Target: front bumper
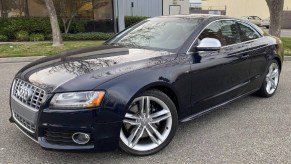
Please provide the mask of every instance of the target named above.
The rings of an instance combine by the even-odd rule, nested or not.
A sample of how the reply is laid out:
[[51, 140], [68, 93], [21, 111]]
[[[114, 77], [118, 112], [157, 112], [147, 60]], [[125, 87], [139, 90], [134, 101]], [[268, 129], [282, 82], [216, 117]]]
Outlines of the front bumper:
[[[121, 114], [118, 112], [109, 110], [102, 108], [83, 109], [77, 110], [68, 110], [64, 111], [58, 110], [52, 110], [48, 108], [41, 109], [35, 113], [31, 112], [27, 112], [27, 108], [19, 106], [16, 110], [14, 105], [11, 105], [12, 116], [9, 120], [14, 123], [23, 133], [36, 142], [44, 149], [56, 150], [75, 151], [110, 151], [114, 150], [118, 148], [119, 138], [120, 131], [122, 123], [121, 118]], [[91, 139], [88, 144], [81, 145], [74, 143], [71, 137], [75, 132], [81, 132], [85, 133], [90, 134]], [[25, 127], [23, 122], [19, 121], [19, 118], [15, 117], [14, 112], [16, 112], [19, 116], [28, 122], [35, 126], [35, 132]], [[32, 118], [35, 120], [28, 120]]]

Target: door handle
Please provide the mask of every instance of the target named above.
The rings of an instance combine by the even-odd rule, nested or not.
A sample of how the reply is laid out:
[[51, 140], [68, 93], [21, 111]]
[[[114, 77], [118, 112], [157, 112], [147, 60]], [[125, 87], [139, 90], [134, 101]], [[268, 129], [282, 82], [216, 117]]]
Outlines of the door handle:
[[243, 54], [241, 57], [241, 59], [246, 59], [251, 55], [247, 54]]

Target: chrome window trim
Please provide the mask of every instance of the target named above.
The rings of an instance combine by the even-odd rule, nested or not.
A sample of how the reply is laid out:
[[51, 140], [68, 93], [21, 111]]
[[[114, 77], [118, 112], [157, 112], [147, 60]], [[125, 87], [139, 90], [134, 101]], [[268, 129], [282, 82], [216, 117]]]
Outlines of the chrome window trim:
[[243, 20], [231, 19], [218, 19], [220, 20], [215, 20], [211, 22], [200, 31], [198, 35], [192, 43], [190, 47], [188, 49], [186, 53], [187, 54], [189, 54], [190, 50], [198, 38], [204, 30], [208, 27], [213, 23], [220, 21], [229, 21], [242, 22], [247, 24], [250, 25], [253, 30], [257, 32], [260, 36], [259, 38], [243, 42], [233, 44], [225, 46], [220, 47], [223, 48], [224, 48], [236, 45], [244, 44], [250, 42], [264, 38], [265, 36], [262, 35], [254, 29], [253, 28], [249, 23], [249, 22]]

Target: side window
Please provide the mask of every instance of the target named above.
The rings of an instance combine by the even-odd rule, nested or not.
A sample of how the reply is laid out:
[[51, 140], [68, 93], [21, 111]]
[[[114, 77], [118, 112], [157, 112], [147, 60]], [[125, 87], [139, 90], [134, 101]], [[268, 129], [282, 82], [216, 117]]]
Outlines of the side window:
[[243, 42], [259, 38], [260, 36], [251, 26], [245, 23], [239, 22], [238, 25], [239, 25], [240, 33], [241, 41]]
[[199, 40], [201, 40], [205, 38], [212, 38], [217, 39], [221, 42], [222, 46], [225, 46], [235, 44], [240, 42], [240, 39], [239, 30], [236, 23], [233, 21], [217, 21], [219, 22], [214, 22], [209, 25], [202, 33], [199, 37]]

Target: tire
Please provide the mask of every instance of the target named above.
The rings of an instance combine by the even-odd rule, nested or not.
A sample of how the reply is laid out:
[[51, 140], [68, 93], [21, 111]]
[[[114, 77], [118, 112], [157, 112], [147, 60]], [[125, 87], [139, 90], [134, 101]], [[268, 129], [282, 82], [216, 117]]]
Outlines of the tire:
[[274, 95], [277, 89], [279, 82], [280, 72], [280, 68], [278, 62], [276, 60], [272, 60], [268, 66], [268, 71], [267, 69], [266, 74], [264, 80], [264, 81], [260, 89], [256, 94], [262, 97], [266, 97], [266, 98], [270, 97]]
[[158, 90], [150, 90], [146, 91], [135, 98], [131, 104], [125, 116], [120, 134], [120, 140], [119, 145], [121, 149], [130, 154], [140, 156], [144, 156], [154, 154], [158, 152], [167, 146], [172, 140], [176, 132], [178, 123], [178, 118], [176, 108], [174, 104], [170, 98], [164, 93]]

